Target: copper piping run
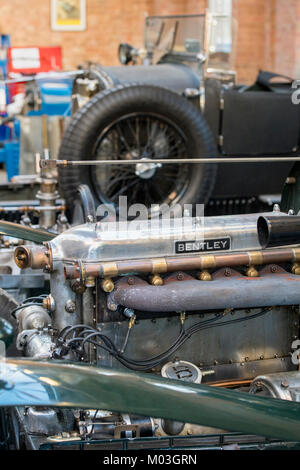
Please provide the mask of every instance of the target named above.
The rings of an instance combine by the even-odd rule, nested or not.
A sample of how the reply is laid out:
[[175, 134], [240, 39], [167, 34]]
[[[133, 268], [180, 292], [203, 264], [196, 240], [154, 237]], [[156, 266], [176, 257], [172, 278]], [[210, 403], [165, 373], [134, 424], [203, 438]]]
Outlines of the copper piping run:
[[227, 388], [243, 385], [250, 385], [253, 379], [246, 379], [242, 380], [236, 380], [224, 382], [207, 382], [204, 384], [216, 387], [229, 387]]
[[38, 212], [49, 210], [61, 211], [65, 211], [67, 206], [63, 205], [58, 205], [56, 206], [27, 206], [11, 207], [9, 206], [0, 208], [0, 212]]
[[168, 257], [155, 259], [122, 260], [113, 262], [89, 263], [78, 260], [73, 266], [65, 266], [65, 275], [66, 279], [75, 279], [81, 277], [83, 262], [85, 277], [115, 277], [121, 275], [132, 273], [156, 274], [184, 270], [201, 270], [225, 267], [261, 265], [267, 264], [287, 262], [295, 262], [300, 261], [300, 248], [288, 248], [284, 249], [279, 249], [255, 251], [251, 252], [218, 254], [212, 255], [202, 255], [187, 257]]

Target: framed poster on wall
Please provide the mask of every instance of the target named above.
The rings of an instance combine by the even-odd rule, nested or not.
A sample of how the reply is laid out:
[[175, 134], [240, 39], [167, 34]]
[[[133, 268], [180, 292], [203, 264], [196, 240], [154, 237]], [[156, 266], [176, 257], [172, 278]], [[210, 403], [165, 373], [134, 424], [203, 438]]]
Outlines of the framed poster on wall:
[[51, 0], [51, 26], [52, 30], [57, 31], [82, 31], [86, 29], [86, 0]]

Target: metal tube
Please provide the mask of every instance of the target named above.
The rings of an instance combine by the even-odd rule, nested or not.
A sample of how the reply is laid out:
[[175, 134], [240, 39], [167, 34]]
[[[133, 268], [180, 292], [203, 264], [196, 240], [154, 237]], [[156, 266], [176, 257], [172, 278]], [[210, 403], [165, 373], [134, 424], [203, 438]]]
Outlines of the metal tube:
[[51, 233], [45, 230], [34, 229], [23, 225], [9, 222], [0, 220], [0, 229], [1, 233], [11, 237], [32, 241], [32, 242], [41, 243], [45, 241], [49, 241], [55, 238], [56, 234]]
[[290, 216], [286, 217], [278, 216], [259, 216], [257, 224], [258, 237], [262, 248], [272, 247], [285, 245], [298, 244], [300, 241], [300, 216]]
[[284, 249], [238, 253], [221, 254], [171, 258], [171, 257], [134, 260], [122, 260], [114, 262], [92, 263], [83, 263], [78, 261], [74, 266], [66, 265], [64, 269], [66, 279], [74, 279], [82, 277], [113, 277], [134, 272], [139, 273], [157, 273], [172, 272], [180, 270], [191, 270], [238, 266], [253, 265], [260, 265], [272, 263], [291, 262], [295, 262], [300, 260], [300, 248], [288, 248]]
[[131, 413], [141, 416], [149, 416], [174, 420], [251, 434], [288, 440], [300, 441], [300, 403], [263, 397], [221, 388], [161, 378], [150, 374], [130, 373], [118, 370], [71, 364], [63, 364], [25, 360], [9, 360], [0, 364], [1, 379], [0, 386], [0, 406], [57, 406], [65, 408], [83, 408], [107, 410]]
[[37, 205], [35, 206], [4, 206], [0, 207], [0, 212], [36, 212], [38, 213], [44, 211], [65, 211], [67, 206], [63, 205], [51, 206], [41, 206]]
[[218, 273], [212, 282], [205, 282], [193, 279], [180, 281], [173, 280], [162, 286], [153, 286], [138, 278], [133, 278], [131, 286], [123, 279], [117, 283], [113, 295], [114, 303], [134, 310], [150, 312], [164, 312], [210, 310], [215, 310], [228, 308], [243, 309], [257, 307], [296, 305], [300, 304], [300, 277], [284, 271], [274, 275], [270, 272], [264, 272], [258, 277], [249, 277], [243, 276], [236, 272], [231, 274], [231, 277], [219, 277]]
[[300, 156], [273, 157], [217, 157], [207, 158], [165, 159], [143, 159], [121, 160], [82, 160], [78, 161], [66, 160], [56, 160], [52, 159], [46, 160], [40, 160], [40, 168], [55, 168], [59, 166], [78, 166], [101, 165], [135, 165], [139, 163], [145, 164], [146, 163], [178, 164], [187, 163], [195, 164], [204, 163], [252, 163], [275, 162], [300, 161]]
[[[58, 199], [59, 195], [56, 189], [57, 183], [56, 179], [50, 178], [45, 178], [47, 177], [41, 179], [40, 184], [40, 189], [35, 197], [40, 201], [40, 207], [46, 207], [50, 206], [55, 207], [57, 198]], [[51, 228], [55, 225], [56, 219], [56, 209], [52, 210], [53, 209], [49, 209], [41, 212], [40, 214], [39, 225], [43, 228], [47, 229]], [[45, 135], [47, 136], [47, 132]]]

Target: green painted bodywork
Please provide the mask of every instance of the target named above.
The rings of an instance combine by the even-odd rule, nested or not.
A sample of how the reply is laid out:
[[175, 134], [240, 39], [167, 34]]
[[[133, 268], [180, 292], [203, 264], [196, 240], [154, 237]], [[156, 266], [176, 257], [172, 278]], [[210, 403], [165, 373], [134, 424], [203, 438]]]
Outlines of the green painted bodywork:
[[12, 343], [14, 339], [14, 334], [12, 325], [4, 319], [0, 318], [0, 341], [4, 341], [4, 342], [7, 349]]
[[0, 405], [5, 407], [25, 405], [99, 409], [131, 413], [143, 416], [159, 417], [245, 433], [285, 440], [300, 441], [300, 403], [263, 397], [221, 388], [166, 379], [152, 375], [125, 372], [90, 366], [52, 362], [40, 362], [12, 359], [0, 364]]
[[[258, 438], [257, 441], [249, 436], [237, 433], [221, 433], [223, 434], [192, 436], [173, 436], [167, 437], [163, 436], [146, 438], [134, 438], [134, 443], [139, 449], [156, 450], [168, 450], [172, 451], [177, 450], [223, 450], [229, 447], [234, 450], [300, 450], [300, 442], [282, 441]], [[70, 441], [66, 440], [61, 442], [47, 442], [40, 445], [39, 450], [52, 450], [56, 449], [65, 450], [91, 450], [91, 444], [94, 448], [98, 445], [105, 445], [106, 450], [111, 445], [113, 449], [126, 451], [134, 449], [132, 438], [127, 438], [117, 439], [92, 440], [84, 441], [80, 439]]]
[[57, 235], [50, 232], [38, 229], [34, 229], [20, 224], [3, 221], [1, 219], [0, 224], [0, 233], [8, 236], [20, 239], [31, 241], [37, 243], [41, 243], [52, 240]]
[[283, 212], [288, 212], [291, 208], [297, 215], [300, 210], [300, 164], [296, 163], [293, 168], [289, 175], [288, 180], [292, 182], [286, 183], [283, 189], [280, 207]]

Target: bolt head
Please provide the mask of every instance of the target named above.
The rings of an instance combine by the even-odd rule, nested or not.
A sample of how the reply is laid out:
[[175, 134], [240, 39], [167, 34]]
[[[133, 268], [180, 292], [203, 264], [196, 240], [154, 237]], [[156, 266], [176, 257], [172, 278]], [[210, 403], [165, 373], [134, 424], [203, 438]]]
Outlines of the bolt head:
[[288, 388], [289, 386], [289, 382], [287, 380], [283, 380], [281, 383], [281, 387], [284, 388]]
[[76, 309], [76, 305], [74, 301], [70, 299], [68, 300], [67, 301], [65, 305], [65, 310], [69, 313], [74, 313]]

